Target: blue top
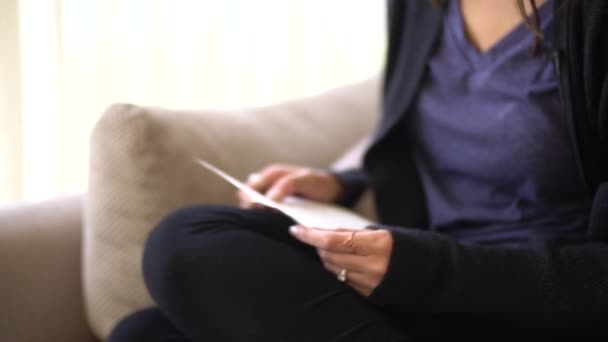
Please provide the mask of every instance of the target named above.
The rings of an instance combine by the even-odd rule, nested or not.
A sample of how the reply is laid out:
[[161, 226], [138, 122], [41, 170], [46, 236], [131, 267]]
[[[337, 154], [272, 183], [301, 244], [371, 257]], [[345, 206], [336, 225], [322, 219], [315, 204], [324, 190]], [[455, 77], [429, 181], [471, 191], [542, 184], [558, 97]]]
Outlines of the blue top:
[[[426, 197], [430, 228], [463, 240], [487, 244], [512, 244], [525, 241], [534, 236], [571, 238], [576, 239], [584, 236], [591, 201], [586, 192], [574, 152], [574, 147], [567, 128], [566, 116], [561, 109], [558, 81], [554, 66], [543, 50], [533, 56], [534, 36], [524, 24], [519, 25], [486, 52], [481, 53], [467, 40], [458, 1], [452, 0], [445, 16], [442, 36], [428, 64], [428, 70], [408, 125], [410, 143]], [[547, 32], [552, 23], [552, 1], [548, 1], [539, 10], [543, 32]]]

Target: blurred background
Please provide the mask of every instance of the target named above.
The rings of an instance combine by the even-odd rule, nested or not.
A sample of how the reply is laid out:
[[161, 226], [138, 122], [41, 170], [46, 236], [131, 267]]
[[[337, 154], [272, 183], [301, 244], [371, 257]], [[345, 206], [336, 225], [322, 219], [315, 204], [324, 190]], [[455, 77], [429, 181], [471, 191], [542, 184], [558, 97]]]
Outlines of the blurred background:
[[0, 0], [0, 206], [20, 201], [35, 201], [63, 194], [85, 192], [88, 172], [88, 140], [93, 126], [105, 108], [114, 101], [188, 109], [223, 109], [264, 105], [290, 98], [315, 94], [327, 89], [370, 77], [380, 72], [385, 52], [385, 1], [369, 0]]

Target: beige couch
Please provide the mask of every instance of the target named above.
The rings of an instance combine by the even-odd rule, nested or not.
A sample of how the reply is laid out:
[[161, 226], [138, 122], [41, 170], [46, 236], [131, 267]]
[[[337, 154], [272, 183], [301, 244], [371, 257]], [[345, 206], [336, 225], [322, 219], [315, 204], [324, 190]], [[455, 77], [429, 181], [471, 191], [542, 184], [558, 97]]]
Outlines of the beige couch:
[[[139, 134], [124, 143], [124, 132], [134, 116], [154, 117], [155, 125], [160, 125], [178, 138], [167, 140], [171, 144], [194, 144], [199, 150], [239, 151], [243, 154], [239, 162], [222, 165], [240, 177], [270, 161], [287, 161], [321, 167], [344, 167], [355, 163], [365, 143], [360, 143], [350, 155], [335, 164], [339, 156], [371, 132], [378, 112], [378, 80], [370, 80], [355, 85], [335, 90], [316, 96], [256, 109], [235, 111], [228, 113], [211, 112], [189, 113], [185, 117], [182, 112], [127, 106], [115, 106], [104, 115], [95, 129], [92, 140], [91, 184], [86, 195], [60, 198], [43, 203], [20, 205], [0, 210], [0, 341], [96, 341], [105, 334], [119, 316], [142, 305], [136, 301], [124, 303], [114, 312], [108, 309], [113, 303], [99, 306], [100, 289], [96, 280], [104, 281], [95, 271], [95, 263], [104, 268], [105, 257], [98, 255], [100, 241], [95, 240], [98, 230], [106, 228], [98, 222], [113, 222], [112, 211], [106, 210], [113, 204], [116, 210], [122, 210], [120, 198], [131, 198], [130, 192], [139, 190], [118, 184], [119, 173], [100, 176], [99, 163], [111, 166], [115, 154], [127, 155], [120, 148], [128, 149], [133, 140], [144, 139]], [[214, 202], [213, 198], [222, 198], [221, 203], [234, 195], [229, 187], [192, 189], [197, 193], [169, 203], [180, 204], [191, 201], [199, 202]], [[258, 148], [249, 140], [236, 150], [224, 146], [232, 143], [230, 138], [219, 143], [217, 134], [239, 134], [247, 137], [253, 133], [252, 129], [258, 132], [271, 130], [260, 137], [263, 149]], [[185, 123], [175, 124], [174, 117], [191, 120], [187, 125], [197, 125], [197, 129], [190, 131], [195, 135], [184, 140], [178, 131]], [[213, 175], [201, 173], [198, 185], [217, 183]], [[176, 179], [176, 183], [183, 184], [175, 191], [184, 192], [189, 183]], [[215, 127], [215, 134], [206, 134], [206, 127]], [[111, 196], [102, 193], [109, 188], [113, 191]], [[163, 216], [164, 212], [156, 212], [151, 217]], [[87, 241], [82, 243], [83, 227]], [[142, 151], [134, 151], [140, 157]], [[105, 273], [100, 276], [114, 277]], [[249, 145], [252, 152], [245, 151]], [[118, 123], [119, 129], [111, 125]], [[130, 227], [120, 227], [123, 231]]]

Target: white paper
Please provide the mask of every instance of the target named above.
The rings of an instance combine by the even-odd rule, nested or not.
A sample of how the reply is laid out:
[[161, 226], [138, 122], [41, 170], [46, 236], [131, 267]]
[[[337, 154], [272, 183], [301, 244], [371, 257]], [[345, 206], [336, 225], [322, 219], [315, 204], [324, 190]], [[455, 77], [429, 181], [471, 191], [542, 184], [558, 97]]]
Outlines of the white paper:
[[237, 188], [245, 192], [253, 201], [278, 210], [282, 212], [304, 226], [325, 229], [340, 229], [361, 230], [375, 223], [353, 212], [341, 207], [329, 204], [313, 201], [298, 197], [287, 197], [281, 202], [274, 201], [263, 195], [211, 164], [201, 159], [195, 159], [195, 161], [206, 169], [214, 173]]

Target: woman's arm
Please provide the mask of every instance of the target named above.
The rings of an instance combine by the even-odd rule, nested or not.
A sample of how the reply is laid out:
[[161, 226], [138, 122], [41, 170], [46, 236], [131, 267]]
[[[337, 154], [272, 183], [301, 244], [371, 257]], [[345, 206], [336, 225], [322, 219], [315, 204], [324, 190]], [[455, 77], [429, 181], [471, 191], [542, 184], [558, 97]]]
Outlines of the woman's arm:
[[608, 335], [602, 324], [608, 317], [608, 244], [601, 242], [588, 242], [576, 244], [545, 240], [531, 241], [518, 247], [491, 247], [464, 243], [437, 233], [415, 229], [386, 226], [376, 230], [358, 231], [330, 231], [296, 226], [291, 231], [295, 238], [316, 248], [325, 268], [337, 276], [344, 273], [347, 284], [375, 304], [411, 314], [417, 312], [435, 314], [458, 313], [487, 318], [532, 334], [582, 336]]
[[532, 242], [518, 248], [498, 248], [464, 244], [452, 239], [432, 232], [392, 227], [387, 227], [392, 233], [394, 242], [388, 269], [383, 280], [368, 299], [377, 304], [396, 308], [409, 312], [450, 313], [467, 313], [496, 319], [532, 332], [585, 334], [599, 329], [601, 322], [608, 319], [608, 244], [596, 242], [573, 245], [567, 245], [544, 241]]

